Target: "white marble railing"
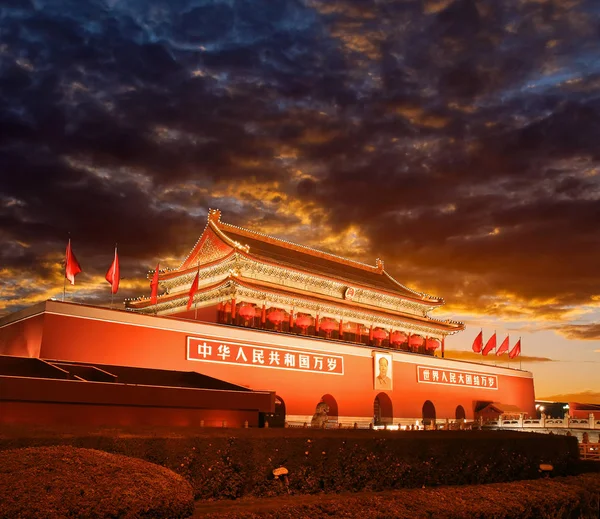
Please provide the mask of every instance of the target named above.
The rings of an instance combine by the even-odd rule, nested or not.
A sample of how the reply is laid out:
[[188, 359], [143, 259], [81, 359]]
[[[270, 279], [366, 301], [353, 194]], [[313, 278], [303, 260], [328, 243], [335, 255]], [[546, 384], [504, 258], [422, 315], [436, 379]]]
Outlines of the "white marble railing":
[[583, 429], [600, 430], [600, 420], [596, 420], [593, 414], [587, 419], [579, 419], [567, 417], [560, 419], [550, 418], [543, 416], [538, 419], [523, 418], [490, 420], [483, 422], [483, 426], [515, 428], [546, 428]]

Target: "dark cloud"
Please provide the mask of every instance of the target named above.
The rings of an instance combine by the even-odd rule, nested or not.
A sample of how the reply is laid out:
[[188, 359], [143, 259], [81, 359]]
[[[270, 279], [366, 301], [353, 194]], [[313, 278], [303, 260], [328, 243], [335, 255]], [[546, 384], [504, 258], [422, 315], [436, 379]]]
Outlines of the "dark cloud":
[[[365, 2], [355, 1], [295, 1], [200, 2], [190, 1], [3, 2], [0, 46], [0, 236], [7, 245], [0, 254], [1, 265], [18, 275], [52, 277], [52, 262], [39, 261], [62, 251], [69, 231], [93, 272], [101, 272], [114, 242], [121, 244], [131, 277], [143, 272], [159, 258], [184, 257], [202, 231], [208, 207], [221, 207], [226, 221], [288, 229], [287, 239], [306, 243], [306, 220], [312, 218], [311, 240], [319, 227], [335, 234], [357, 228], [371, 246], [355, 254], [366, 262], [381, 256], [396, 277], [455, 301], [457, 305], [510, 316], [521, 314], [559, 317], [574, 305], [588, 304], [600, 291], [594, 272], [600, 258], [596, 229], [600, 218], [597, 141], [600, 106], [595, 96], [600, 83], [598, 25], [600, 15], [593, 0], [544, 2], [471, 0]], [[498, 305], [503, 293], [511, 296], [511, 305]], [[547, 299], [548, 304], [527, 305], [532, 300]]]
[[569, 339], [595, 341], [600, 340], [600, 323], [593, 323], [595, 324], [583, 325], [566, 325], [555, 328], [559, 333]]

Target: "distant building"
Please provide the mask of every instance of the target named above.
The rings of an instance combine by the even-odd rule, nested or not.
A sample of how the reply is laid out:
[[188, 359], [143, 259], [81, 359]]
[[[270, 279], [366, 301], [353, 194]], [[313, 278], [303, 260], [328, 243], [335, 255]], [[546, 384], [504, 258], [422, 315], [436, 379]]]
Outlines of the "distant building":
[[551, 418], [563, 418], [568, 414], [571, 418], [582, 419], [587, 419], [591, 413], [596, 416], [600, 416], [600, 404], [594, 404], [562, 401], [564, 402], [541, 400], [535, 400], [535, 406], [538, 416], [542, 413]]
[[533, 378], [530, 372], [444, 358], [445, 338], [464, 329], [462, 322], [435, 319], [428, 315], [445, 302], [440, 298], [411, 290], [388, 275], [381, 260], [372, 266], [223, 223], [219, 211], [211, 210], [202, 236], [178, 268], [159, 272], [160, 292], [155, 305], [148, 296], [126, 301], [127, 312], [50, 301], [0, 320], [0, 353], [66, 361], [196, 372], [254, 390], [266, 390], [276, 393], [271, 423], [307, 423], [326, 404], [329, 422], [361, 425], [389, 423], [410, 424], [440, 420], [472, 419], [483, 403], [502, 403], [529, 415], [535, 414]]

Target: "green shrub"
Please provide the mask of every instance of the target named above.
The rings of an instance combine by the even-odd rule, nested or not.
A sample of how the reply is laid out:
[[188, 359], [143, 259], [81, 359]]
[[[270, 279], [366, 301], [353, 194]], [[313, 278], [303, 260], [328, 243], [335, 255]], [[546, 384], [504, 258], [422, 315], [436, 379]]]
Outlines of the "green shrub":
[[62, 446], [17, 449], [0, 452], [0, 518], [12, 519], [61, 518], [180, 518], [191, 516], [194, 506], [192, 489], [187, 481], [169, 469], [141, 460], [94, 450]]

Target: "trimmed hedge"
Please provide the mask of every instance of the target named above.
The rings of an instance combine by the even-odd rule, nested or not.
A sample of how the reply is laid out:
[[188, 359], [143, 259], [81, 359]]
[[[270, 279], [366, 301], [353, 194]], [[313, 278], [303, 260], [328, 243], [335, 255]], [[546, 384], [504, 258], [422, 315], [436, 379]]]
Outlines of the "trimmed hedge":
[[328, 517], [362, 519], [377, 519], [386, 518], [409, 519], [419, 518], [458, 519], [470, 518], [491, 519], [596, 519], [600, 516], [600, 474], [587, 474], [583, 476], [463, 487], [444, 487], [432, 489], [409, 489], [376, 493], [346, 495], [300, 496], [291, 498], [251, 499], [242, 499], [232, 506], [221, 503], [198, 502], [194, 519], [278, 519], [282, 518], [311, 519], [318, 517]]
[[170, 470], [141, 460], [94, 450], [74, 448], [67, 446], [20, 448], [0, 452], [0, 518], [13, 519], [23, 518], [34, 519], [66, 517], [73, 518], [181, 518], [188, 517], [193, 513], [194, 505], [192, 489], [187, 481]]
[[[480, 484], [539, 478], [539, 464], [548, 463], [554, 466], [553, 475], [567, 475], [575, 472], [578, 458], [577, 440], [573, 437], [504, 431], [387, 431], [288, 429], [151, 429], [144, 431], [112, 430], [95, 432], [71, 431], [69, 438], [58, 430], [29, 434], [27, 438], [17, 434], [5, 434], [0, 437], [0, 449], [26, 445], [71, 444], [75, 446], [93, 448], [143, 459], [173, 469], [191, 482], [196, 499], [234, 499], [244, 496], [266, 497], [280, 495], [374, 491], [427, 486]], [[281, 466], [289, 470], [287, 481], [273, 478], [272, 470]]]

